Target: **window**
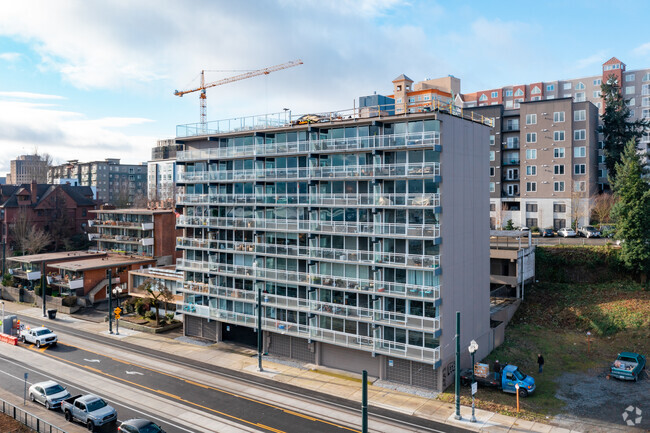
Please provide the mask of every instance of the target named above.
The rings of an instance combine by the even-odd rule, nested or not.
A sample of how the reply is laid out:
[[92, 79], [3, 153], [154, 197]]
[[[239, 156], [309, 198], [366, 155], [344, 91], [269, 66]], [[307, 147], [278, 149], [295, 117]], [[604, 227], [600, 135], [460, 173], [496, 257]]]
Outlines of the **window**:
[[594, 79], [593, 81], [593, 85], [598, 86], [600, 86], [602, 84], [601, 79]]
[[642, 107], [646, 107], [650, 106], [650, 97], [644, 97], [643, 96], [641, 105]]
[[586, 140], [586, 130], [584, 129], [580, 129], [582, 130], [575, 130], [574, 133], [574, 140]]
[[577, 192], [582, 192], [586, 191], [586, 182], [584, 181], [578, 181], [574, 182], [574, 191]]
[[586, 157], [586, 147], [584, 146], [574, 147], [574, 157]]
[[549, 84], [551, 85], [547, 85], [546, 88], [547, 91], [554, 91], [555, 87], [553, 84]]
[[519, 148], [519, 137], [508, 137], [506, 140], [506, 148], [509, 149], [515, 149]]
[[490, 211], [494, 211], [496, 210], [496, 206], [495, 203], [490, 203]]
[[642, 86], [642, 95], [650, 95], [650, 84], [645, 84], [643, 85]]
[[574, 175], [581, 175], [586, 174], [586, 164], [574, 164]]
[[402, 98], [397, 98], [396, 101], [396, 103], [402, 103]]
[[548, 100], [555, 99], [555, 95], [549, 95], [545, 98]]
[[564, 90], [568, 90], [572, 89], [572, 83], [568, 82], [563, 84], [563, 88]]
[[577, 102], [584, 102], [586, 99], [585, 92], [578, 92], [575, 94], [575, 98], [574, 101]]
[[489, 188], [490, 192], [495, 192], [495, 182], [490, 182], [489, 184]]
[[413, 97], [409, 97], [409, 103], [413, 103], [415, 102], [415, 98]]
[[561, 112], [554, 112], [553, 121], [554, 122], [564, 122], [565, 120], [565, 112], [563, 111]]
[[535, 203], [526, 203], [526, 212], [537, 212], [538, 210], [537, 204]]
[[492, 167], [492, 165], [489, 169], [490, 177], [494, 177], [495, 175], [495, 167]]
[[520, 103], [525, 101], [524, 100], [523, 98], [516, 98], [514, 101], [514, 108], [520, 108]]
[[564, 158], [565, 156], [565, 148], [563, 147], [557, 147], [559, 148], [554, 148], [554, 158]]
[[574, 113], [574, 121], [585, 121], [586, 119], [586, 110], [576, 110]]
[[536, 86], [532, 89], [531, 94], [539, 94], [541, 93], [541, 89], [537, 86]]
[[526, 136], [526, 142], [529, 143], [536, 143], [537, 141], [537, 134], [534, 132], [530, 133], [527, 133]]
[[[529, 192], [536, 192], [536, 182], [526, 182], [526, 191]], [[536, 210], [535, 211], [536, 213]]]
[[593, 96], [594, 98], [598, 98], [601, 97], [601, 91], [593, 91]]
[[507, 109], [512, 109], [513, 107], [513, 101], [511, 100], [507, 100], [505, 103], [506, 110]]
[[529, 227], [537, 227], [538, 225], [538, 219], [536, 218], [526, 218], [526, 226]]
[[625, 77], [625, 81], [627, 82], [631, 82], [635, 80], [635, 75], [633, 74], [627, 74]]
[[553, 212], [560, 213], [565, 213], [566, 211], [566, 204], [558, 203], [554, 203], [553, 206]]
[[519, 119], [507, 119], [505, 123], [505, 130], [508, 131], [514, 131], [519, 130]]
[[483, 94], [482, 94], [479, 99], [479, 101], [486, 101], [488, 99], [487, 95]]
[[523, 96], [524, 94], [523, 90], [520, 88], [515, 91], [514, 96]]
[[554, 165], [554, 174], [557, 175], [564, 175], [565, 173], [565, 168], [564, 164], [560, 164], [558, 165]]
[[527, 114], [526, 117], [526, 123], [527, 125], [536, 124], [537, 122], [537, 115], [535, 114]]
[[630, 95], [635, 93], [635, 86], [626, 86], [625, 89], [625, 93], [626, 95]]
[[513, 91], [511, 90], [506, 90], [505, 92], [505, 96], [508, 97], [512, 97], [513, 95]]
[[495, 151], [490, 151], [490, 156], [489, 154], [490, 160], [491, 161], [495, 161]]
[[650, 81], [650, 73], [647, 73], [643, 76], [642, 81]]
[[535, 176], [536, 174], [536, 166], [534, 165], [530, 165], [532, 166], [526, 166], [526, 175], [531, 176]]
[[576, 86], [575, 88], [578, 90], [582, 90], [585, 89], [585, 85], [581, 82], [579, 82]]
[[535, 101], [539, 101], [541, 100], [541, 96], [535, 96], [530, 100]]
[[493, 146], [495, 145], [495, 135], [490, 135], [490, 145]]
[[491, 98], [496, 98], [498, 97], [498, 93], [497, 91], [493, 91], [492, 93], [491, 91]]
[[535, 149], [527, 149], [526, 152], [526, 159], [537, 159], [537, 150]]
[[565, 185], [564, 181], [558, 181], [554, 182], [554, 191], [557, 192], [564, 192], [565, 190]]
[[645, 107], [642, 111], [642, 117], [645, 118], [650, 118], [650, 109], [646, 108]]
[[565, 139], [565, 131], [554, 131], [554, 141], [564, 141]]

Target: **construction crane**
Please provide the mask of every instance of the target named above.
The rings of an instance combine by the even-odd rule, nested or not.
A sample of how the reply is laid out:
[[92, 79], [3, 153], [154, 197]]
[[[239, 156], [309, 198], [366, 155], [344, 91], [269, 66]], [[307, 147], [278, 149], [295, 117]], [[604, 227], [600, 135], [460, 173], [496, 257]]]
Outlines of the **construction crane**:
[[209, 83], [205, 84], [205, 70], [201, 70], [201, 79], [200, 86], [196, 88], [181, 91], [175, 90], [174, 95], [181, 97], [186, 94], [200, 91], [200, 120], [201, 130], [205, 132], [207, 123], [207, 100], [206, 89], [213, 87], [230, 83], [250, 78], [261, 75], [267, 75], [273, 72], [301, 65], [304, 63], [299, 59], [297, 60], [266, 68], [248, 72]]

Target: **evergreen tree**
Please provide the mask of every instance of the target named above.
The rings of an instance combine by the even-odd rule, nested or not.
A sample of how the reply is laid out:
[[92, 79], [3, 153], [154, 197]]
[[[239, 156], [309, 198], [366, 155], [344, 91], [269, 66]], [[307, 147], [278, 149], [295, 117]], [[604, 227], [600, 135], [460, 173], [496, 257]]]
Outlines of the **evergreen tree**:
[[616, 232], [617, 238], [624, 241], [621, 245], [621, 259], [630, 270], [644, 275], [650, 270], [650, 185], [646, 179], [642, 177], [644, 171], [641, 159], [636, 150], [636, 140], [630, 140], [627, 144], [621, 157], [621, 162], [616, 165], [617, 176], [612, 185], [614, 192], [619, 199], [612, 209], [612, 216], [617, 221]]
[[605, 163], [609, 174], [610, 184], [616, 179], [616, 165], [621, 159], [621, 155], [625, 148], [627, 143], [631, 140], [637, 141], [642, 136], [644, 131], [650, 127], [650, 122], [644, 119], [639, 120], [632, 122], [628, 121], [630, 114], [630, 110], [628, 106], [629, 100], [625, 100], [621, 92], [621, 86], [612, 74], [601, 86], [601, 91], [605, 106], [602, 116], [602, 130], [604, 138]]

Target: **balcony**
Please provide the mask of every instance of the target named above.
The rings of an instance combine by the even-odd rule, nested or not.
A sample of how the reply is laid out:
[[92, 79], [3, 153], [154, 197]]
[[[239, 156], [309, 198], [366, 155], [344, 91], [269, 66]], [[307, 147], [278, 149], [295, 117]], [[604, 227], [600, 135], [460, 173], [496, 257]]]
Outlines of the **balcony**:
[[[392, 294], [414, 299], [419, 299], [431, 301], [436, 303], [440, 301], [440, 286], [427, 286], [419, 284], [411, 284], [337, 276], [326, 274], [291, 271], [251, 266], [242, 266], [194, 261], [180, 258], [177, 262], [177, 269], [198, 272], [217, 272], [223, 275], [238, 277], [249, 277], [261, 280], [289, 282], [346, 291], [358, 291], [373, 294]], [[196, 285], [199, 293], [208, 293], [207, 286], [203, 283], [188, 282], [185, 289], [191, 291]], [[217, 286], [213, 276], [211, 286]]]
[[365, 165], [330, 166], [320, 167], [273, 168], [191, 172], [182, 172], [178, 174], [177, 182], [182, 183], [213, 182], [224, 182], [250, 180], [290, 180], [354, 178], [401, 177], [440, 176], [440, 164], [436, 162], [425, 163]]
[[[216, 194], [179, 194], [177, 199], [179, 205], [252, 205], [273, 204], [327, 206], [351, 206], [412, 207], [440, 207], [440, 194], [436, 193], [418, 194], [390, 194], [386, 193], [368, 194], [361, 193], [357, 194]], [[183, 217], [178, 218], [180, 222]]]
[[504, 158], [503, 161], [503, 165], [505, 166], [518, 165], [520, 164], [520, 160], [518, 159], [511, 159], [513, 158], [508, 159]]
[[30, 281], [39, 280], [41, 277], [41, 272], [36, 268], [26, 267], [22, 268], [9, 268], [8, 270], [10, 274], [17, 278], [24, 279]]
[[262, 143], [246, 146], [207, 149], [203, 150], [191, 150], [177, 152], [177, 161], [187, 161], [217, 160], [247, 156], [273, 156], [289, 154], [322, 152], [343, 152], [359, 150], [388, 149], [406, 147], [423, 147], [440, 146], [440, 132], [424, 132], [419, 133], [380, 135], [369, 137], [360, 137], [314, 140], [296, 141], [284, 143]]
[[72, 274], [65, 274], [63, 275], [60, 274], [56, 275], [52, 275], [47, 277], [48, 284], [55, 285], [67, 290], [69, 292], [73, 290], [79, 289], [83, 289], [84, 285], [84, 280], [82, 275]]
[[108, 220], [103, 220], [95, 219], [88, 221], [89, 227], [96, 227], [119, 228], [125, 229], [148, 230], [153, 230], [154, 226], [154, 222], [134, 222], [130, 221]]

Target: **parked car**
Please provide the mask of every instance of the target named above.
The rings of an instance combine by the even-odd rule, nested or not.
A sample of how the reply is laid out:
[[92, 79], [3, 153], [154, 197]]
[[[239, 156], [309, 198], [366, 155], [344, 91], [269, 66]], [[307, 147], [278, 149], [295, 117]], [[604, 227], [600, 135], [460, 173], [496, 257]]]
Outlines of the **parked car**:
[[604, 237], [611, 238], [614, 236], [616, 230], [616, 226], [614, 225], [601, 225], [600, 228], [601, 235]]
[[19, 338], [22, 342], [26, 342], [34, 344], [38, 347], [45, 345], [55, 346], [57, 343], [57, 336], [54, 332], [47, 328], [43, 327], [36, 327], [38, 328], [24, 329], [20, 331]]
[[163, 429], [156, 424], [148, 420], [144, 419], [131, 419], [123, 422], [121, 424], [118, 428], [118, 433], [165, 433]]
[[558, 236], [567, 237], [574, 237], [576, 236], [576, 232], [573, 229], [565, 227], [560, 229], [557, 232]]
[[632, 380], [637, 381], [641, 372], [646, 367], [646, 360], [645, 356], [636, 353], [628, 352], [621, 352], [610, 368], [610, 376], [623, 380]]
[[118, 413], [101, 398], [97, 396], [88, 394], [90, 395], [78, 395], [64, 399], [61, 403], [61, 407], [64, 413], [66, 421], [71, 422], [75, 420], [85, 424], [89, 431], [95, 431], [96, 428], [116, 422]]
[[540, 232], [541, 236], [544, 237], [553, 237], [554, 235], [553, 229], [549, 228], [545, 228], [547, 229], [541, 229]]
[[62, 399], [63, 400], [70, 397], [70, 393], [62, 386], [56, 382], [51, 380], [33, 384], [29, 389], [29, 397], [32, 402], [37, 402], [43, 404], [48, 410], [53, 409], [60, 408]]
[[[535, 391], [536, 387], [534, 378], [523, 373], [517, 366], [511, 365], [505, 365], [501, 372], [489, 372], [486, 365], [485, 375], [475, 373], [474, 378], [478, 384], [482, 386], [500, 388], [503, 392], [510, 393], [519, 393], [519, 396], [526, 397]], [[472, 369], [466, 369], [461, 371], [460, 376], [462, 385], [470, 385], [472, 380]], [[519, 385], [518, 389], [515, 385]]]
[[601, 232], [594, 227], [590, 225], [587, 225], [582, 227], [578, 229], [578, 235], [583, 237], [592, 238], [599, 237], [601, 236]]

